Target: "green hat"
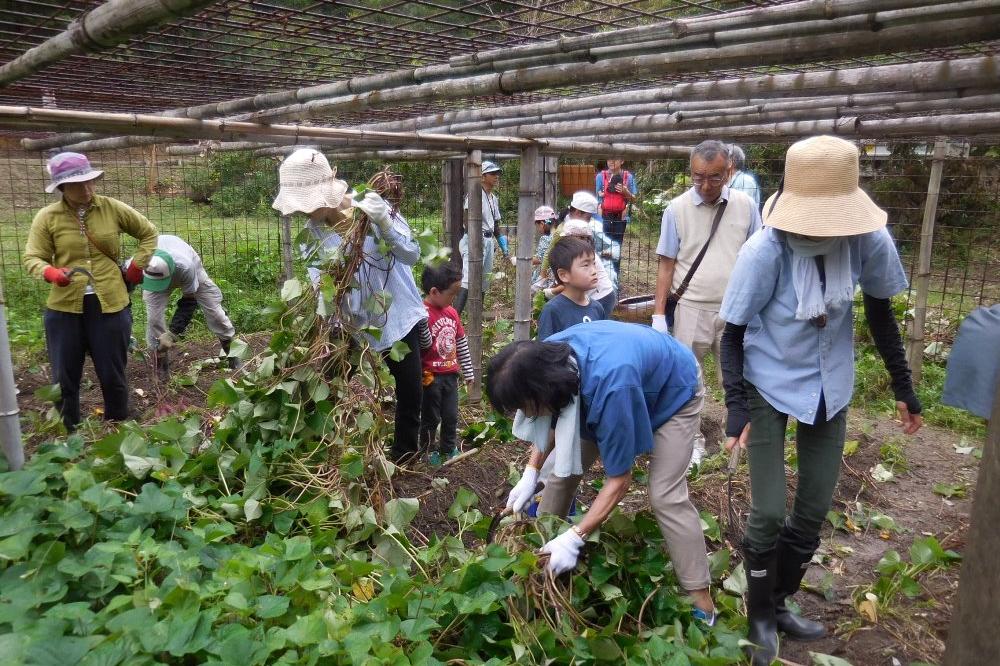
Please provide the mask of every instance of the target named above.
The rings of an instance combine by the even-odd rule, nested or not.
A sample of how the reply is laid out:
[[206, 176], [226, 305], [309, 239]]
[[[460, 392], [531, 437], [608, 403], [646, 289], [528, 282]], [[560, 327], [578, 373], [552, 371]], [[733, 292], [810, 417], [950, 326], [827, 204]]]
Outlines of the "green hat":
[[143, 290], [153, 292], [162, 292], [169, 289], [175, 268], [175, 261], [169, 253], [163, 250], [157, 249], [144, 269], [142, 285]]

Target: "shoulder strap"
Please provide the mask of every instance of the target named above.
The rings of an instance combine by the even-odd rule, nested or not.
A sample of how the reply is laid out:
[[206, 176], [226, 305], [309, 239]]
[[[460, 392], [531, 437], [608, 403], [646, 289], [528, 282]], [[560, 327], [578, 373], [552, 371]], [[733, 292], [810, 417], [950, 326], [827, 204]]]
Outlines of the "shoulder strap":
[[709, 236], [690, 268], [674, 295], [679, 298], [685, 293], [696, 271], [700, 265], [715, 234], [726, 209], [728, 201], [724, 199], [719, 205], [717, 209]]
[[609, 171], [606, 169], [601, 171], [602, 181], [602, 197], [608, 193], [609, 183]]
[[118, 263], [118, 259], [112, 256], [94, 239], [84, 221], [78, 214], [77, 217], [78, 224], [90, 243], [92, 245], [102, 254], [116, 264]]

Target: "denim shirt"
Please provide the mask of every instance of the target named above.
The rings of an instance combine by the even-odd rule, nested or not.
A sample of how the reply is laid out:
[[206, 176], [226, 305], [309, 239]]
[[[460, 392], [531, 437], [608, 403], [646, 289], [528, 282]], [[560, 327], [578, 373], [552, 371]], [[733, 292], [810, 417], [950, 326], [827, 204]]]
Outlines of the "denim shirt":
[[728, 184], [729, 189], [740, 191], [748, 195], [752, 199], [759, 211], [761, 200], [761, 189], [755, 177], [750, 173], [742, 170], [735, 173], [733, 177]]
[[[406, 336], [419, 321], [428, 317], [412, 273], [412, 266], [420, 259], [420, 248], [403, 216], [395, 212], [392, 218], [393, 226], [384, 237], [375, 225], [370, 226], [372, 235], [365, 237], [364, 252], [366, 257], [355, 276], [359, 286], [348, 293], [343, 304], [351, 326], [361, 329], [371, 325], [383, 330], [378, 341], [365, 332], [360, 335], [377, 351], [384, 351]], [[303, 257], [311, 263], [307, 270], [314, 287], [319, 287], [321, 272], [320, 266], [338, 251], [343, 238], [327, 226], [309, 221], [306, 227], [317, 241], [319, 252], [314, 254], [312, 244], [300, 247]], [[379, 249], [378, 238], [385, 240], [390, 249], [389, 255], [383, 255]], [[376, 302], [383, 293], [388, 294], [390, 300], [388, 310]]]
[[[792, 280], [791, 251], [785, 242], [785, 232], [765, 227], [753, 235], [741, 249], [727, 288], [719, 315], [723, 320], [736, 325], [747, 325], [744, 341], [744, 378], [756, 387], [770, 405], [806, 424], [814, 424], [821, 394], [826, 400], [826, 413], [830, 419], [850, 403], [854, 384], [853, 303], [844, 304], [828, 312], [826, 325], [820, 328], [810, 322], [795, 319], [797, 300]], [[849, 237], [852, 279], [868, 295], [885, 300], [907, 288], [906, 276], [890, 234], [883, 228], [873, 232]]]

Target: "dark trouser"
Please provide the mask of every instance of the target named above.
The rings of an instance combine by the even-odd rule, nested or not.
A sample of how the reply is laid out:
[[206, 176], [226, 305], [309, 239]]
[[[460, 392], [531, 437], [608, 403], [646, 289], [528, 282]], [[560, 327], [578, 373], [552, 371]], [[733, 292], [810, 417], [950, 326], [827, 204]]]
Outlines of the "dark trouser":
[[[788, 415], [775, 410], [750, 383], [746, 383], [751, 413], [751, 431], [747, 448], [750, 466], [752, 506], [745, 537], [748, 545], [759, 552], [769, 551], [778, 539], [779, 531], [785, 523], [786, 485], [784, 462], [784, 444]], [[789, 527], [805, 541], [817, 538], [831, 505], [839, 474], [846, 433], [846, 408], [827, 420], [822, 396], [815, 425], [797, 423], [796, 442], [798, 462], [798, 482], [791, 515], [788, 520]]]
[[458, 406], [458, 372], [449, 374], [436, 374], [432, 383], [423, 387], [421, 419], [420, 442], [422, 451], [430, 451], [439, 423], [441, 428], [437, 449], [441, 454], [450, 454], [457, 446]]
[[[610, 239], [619, 244], [622, 252], [624, 251], [624, 238], [627, 222], [622, 219], [611, 214], [607, 214], [604, 218], [604, 230]], [[620, 269], [621, 254], [618, 259], [611, 259], [616, 272], [621, 280]]]
[[197, 298], [193, 295], [182, 295], [177, 303], [176, 308], [169, 325], [169, 331], [179, 337], [185, 333], [193, 318], [198, 306]]
[[96, 293], [84, 296], [83, 314], [69, 313], [47, 309], [44, 314], [44, 325], [53, 381], [61, 386], [61, 399], [57, 405], [67, 430], [73, 430], [81, 421], [79, 399], [80, 385], [86, 353], [91, 356], [104, 398], [104, 417], [108, 420], [125, 420], [128, 416], [128, 391], [126, 373], [127, 356], [132, 324], [131, 308], [127, 307], [117, 313], [103, 314]]
[[420, 355], [418, 324], [401, 340], [411, 349], [401, 361], [392, 361], [387, 352], [383, 355], [390, 372], [396, 382], [396, 402], [394, 439], [391, 451], [392, 457], [397, 459], [417, 453], [418, 449], [422, 395], [422, 368]]

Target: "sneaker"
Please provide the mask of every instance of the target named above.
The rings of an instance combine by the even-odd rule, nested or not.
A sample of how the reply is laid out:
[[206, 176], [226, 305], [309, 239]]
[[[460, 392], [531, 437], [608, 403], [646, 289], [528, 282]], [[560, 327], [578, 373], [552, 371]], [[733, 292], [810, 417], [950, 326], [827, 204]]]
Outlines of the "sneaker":
[[440, 452], [435, 451], [429, 454], [428, 460], [430, 465], [435, 468], [442, 466], [442, 457]]
[[460, 449], [458, 448], [454, 448], [448, 455], [448, 459], [450, 459], [454, 458], [458, 456], [462, 453]]
[[692, 610], [692, 615], [696, 620], [700, 621], [709, 627], [713, 627], [717, 617], [717, 613], [713, 610], [710, 614], [703, 610], [696, 607]]

